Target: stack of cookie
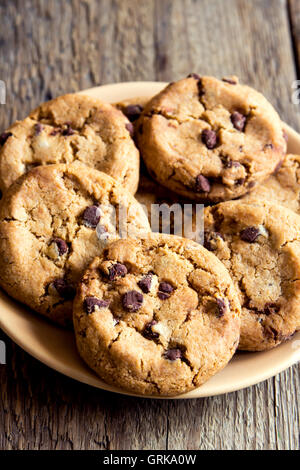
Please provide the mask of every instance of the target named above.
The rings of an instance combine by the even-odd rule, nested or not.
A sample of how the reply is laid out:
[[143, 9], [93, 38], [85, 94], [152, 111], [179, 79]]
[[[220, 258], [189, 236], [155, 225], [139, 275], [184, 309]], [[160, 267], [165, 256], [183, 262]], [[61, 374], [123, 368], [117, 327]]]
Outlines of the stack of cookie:
[[[106, 382], [139, 394], [172, 396], [185, 392], [199, 386], [226, 365], [237, 349], [260, 351], [274, 347], [290, 337], [300, 326], [300, 302], [298, 285], [300, 277], [300, 216], [298, 172], [300, 157], [286, 154], [286, 143], [279, 116], [267, 100], [255, 90], [239, 84], [235, 76], [221, 80], [193, 75], [170, 85], [147, 103], [143, 100], [128, 101], [112, 106], [83, 95], [67, 95], [43, 104], [24, 120], [14, 124], [0, 136], [0, 187], [3, 194], [0, 209], [0, 255], [2, 260], [0, 285], [13, 297], [60, 325], [74, 327], [78, 351], [87, 364]], [[151, 231], [148, 219], [152, 204], [185, 202], [206, 204], [204, 246], [188, 238], [186, 230], [183, 237]], [[140, 171], [140, 153], [144, 162]], [[120, 217], [125, 207], [125, 218]]]

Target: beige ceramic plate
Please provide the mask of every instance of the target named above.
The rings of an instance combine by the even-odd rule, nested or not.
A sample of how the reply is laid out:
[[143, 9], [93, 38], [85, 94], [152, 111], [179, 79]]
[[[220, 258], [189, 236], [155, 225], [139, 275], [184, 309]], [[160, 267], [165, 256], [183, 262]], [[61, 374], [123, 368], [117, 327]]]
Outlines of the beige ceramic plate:
[[[11, 299], [0, 291], [0, 326], [8, 336], [27, 352], [50, 367], [70, 377], [98, 388], [115, 392], [124, 393], [120, 390], [104, 383], [82, 362], [76, 351], [73, 334], [49, 323], [45, 320]], [[281, 345], [273, 350], [259, 353], [237, 353], [227, 367], [198, 389], [175, 398], [193, 398], [217, 395], [238, 390], [250, 386], [273, 376], [300, 360], [300, 332], [298, 332], [292, 340]], [[155, 82], [129, 82], [98, 87], [87, 90], [82, 93], [97, 97], [108, 102], [117, 102], [122, 100], [141, 96], [150, 97], [160, 91], [167, 84]], [[284, 124], [289, 138], [289, 152], [300, 154], [300, 135]]]

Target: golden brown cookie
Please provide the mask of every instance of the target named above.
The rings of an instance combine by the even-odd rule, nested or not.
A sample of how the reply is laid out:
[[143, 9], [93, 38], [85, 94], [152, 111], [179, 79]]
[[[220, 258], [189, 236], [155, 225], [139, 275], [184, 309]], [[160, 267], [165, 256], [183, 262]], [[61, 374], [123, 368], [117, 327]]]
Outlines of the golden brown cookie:
[[77, 345], [80, 355], [95, 372], [108, 383], [138, 394], [173, 396], [198, 387], [226, 365], [234, 353], [239, 340], [240, 316], [240, 306], [230, 276], [221, 262], [201, 246], [183, 238], [159, 234], [151, 234], [140, 240], [123, 240], [111, 243], [103, 253], [93, 261], [80, 283], [74, 303], [74, 323]]
[[[39, 166], [16, 181], [8, 190], [1, 201], [0, 212], [0, 284], [11, 296], [58, 323], [65, 324], [72, 322], [72, 305], [76, 284], [83, 271], [95, 256], [100, 254], [110, 240], [115, 240], [127, 229], [130, 236], [137, 236], [149, 230], [149, 224], [143, 211], [132, 195], [108, 175], [86, 166], [73, 164], [67, 165], [57, 165]], [[122, 208], [128, 208], [127, 219], [122, 218], [119, 225], [117, 215]]]
[[210, 202], [217, 202], [239, 197], [246, 193], [273, 172], [286, 151], [286, 142], [283, 136], [281, 121], [277, 113], [264, 96], [247, 86], [239, 84], [236, 78], [220, 80], [212, 77], [201, 77], [193, 73], [190, 77], [170, 84], [147, 104], [139, 120], [136, 136], [138, 145], [149, 172], [154, 179], [178, 194], [197, 201]]
[[299, 214], [300, 214], [300, 156], [298, 155], [288, 154], [275, 174], [271, 175], [266, 181], [259, 185], [248, 195], [243, 198], [243, 201], [252, 202], [258, 202], [261, 200], [265, 200], [271, 202], [276, 202], [290, 209]]
[[266, 350], [274, 347], [286, 340], [300, 328], [300, 217], [289, 209], [262, 201], [258, 204], [248, 204], [241, 201], [230, 201], [205, 209], [205, 241], [204, 246], [217, 256], [224, 264], [230, 273], [236, 287], [242, 307], [242, 322], [239, 349], [254, 351]]
[[17, 121], [1, 136], [0, 143], [0, 189], [4, 192], [17, 178], [36, 166], [49, 164], [64, 163], [69, 164], [73, 162], [80, 163], [104, 172], [113, 177], [134, 195], [137, 188], [139, 176], [139, 153], [132, 140], [133, 126], [123, 114], [113, 106], [103, 103], [99, 100], [82, 94], [69, 94], [45, 103], [41, 105], [22, 121]]

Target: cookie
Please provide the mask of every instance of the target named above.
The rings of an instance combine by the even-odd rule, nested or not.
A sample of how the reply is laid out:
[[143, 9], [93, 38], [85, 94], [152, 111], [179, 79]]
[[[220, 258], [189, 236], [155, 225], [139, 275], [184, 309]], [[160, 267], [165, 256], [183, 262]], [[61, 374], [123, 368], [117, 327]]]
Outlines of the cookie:
[[220, 261], [200, 245], [180, 237], [158, 234], [152, 234], [140, 240], [123, 240], [111, 243], [103, 253], [93, 261], [79, 285], [74, 304], [74, 325], [78, 350], [85, 362], [106, 382], [137, 394], [170, 396], [186, 392], [201, 385], [228, 363], [234, 353], [239, 340], [240, 306], [230, 276]]
[[133, 127], [127, 118], [116, 108], [97, 99], [81, 94], [69, 94], [44, 103], [35, 110], [25, 120], [14, 123], [3, 135], [7, 137], [0, 140], [0, 188], [3, 192], [19, 177], [35, 166], [62, 163], [69, 164], [73, 162], [80, 163], [104, 172], [113, 177], [134, 195], [137, 188], [139, 176], [139, 153], [132, 139]]
[[255, 185], [269, 176], [276, 168], [286, 151], [286, 145], [279, 116], [269, 102], [259, 93], [248, 86], [240, 85], [235, 77], [221, 80], [211, 77], [201, 77], [193, 73], [190, 77], [170, 84], [147, 104], [138, 122], [138, 129], [136, 139], [142, 155], [151, 176], [164, 186], [181, 195], [196, 201], [209, 202], [218, 202], [239, 197], [251, 190]]
[[205, 239], [204, 246], [219, 258], [224, 264], [230, 273], [239, 294], [239, 299], [242, 306], [242, 322], [239, 349], [254, 351], [260, 351], [270, 349], [291, 337], [300, 327], [300, 217], [292, 211], [281, 206], [262, 201], [260, 205], [256, 204], [248, 204], [241, 201], [229, 201], [205, 209]]
[[261, 200], [266, 200], [272, 202], [276, 202], [290, 209], [299, 214], [300, 214], [300, 156], [296, 155], [288, 154], [275, 174], [271, 175], [267, 180], [257, 187], [248, 195], [243, 198], [243, 201], [252, 202], [258, 202]]
[[[1, 202], [0, 211], [0, 284], [11, 296], [54, 321], [65, 325], [72, 322], [72, 303], [75, 292], [76, 283], [83, 271], [95, 256], [100, 254], [110, 240], [115, 240], [127, 229], [130, 236], [137, 236], [149, 230], [148, 220], [140, 206], [131, 194], [107, 175], [92, 168], [75, 164], [65, 165], [57, 165], [39, 166], [21, 177], [6, 192]], [[118, 215], [123, 207], [128, 208], [127, 219], [115, 217], [114, 210]]]
[[113, 104], [116, 108], [122, 111], [125, 116], [129, 119], [129, 121], [135, 124], [140, 116], [144, 108], [149, 101], [149, 98], [143, 97], [134, 97], [136, 98], [132, 98]]

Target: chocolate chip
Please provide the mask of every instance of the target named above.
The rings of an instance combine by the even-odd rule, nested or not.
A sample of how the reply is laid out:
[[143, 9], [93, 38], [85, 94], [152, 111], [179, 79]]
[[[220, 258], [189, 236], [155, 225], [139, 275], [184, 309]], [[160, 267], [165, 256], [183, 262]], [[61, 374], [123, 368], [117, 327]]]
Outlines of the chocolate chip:
[[237, 168], [242, 166], [239, 162], [231, 160], [229, 160], [224, 164], [225, 168]]
[[242, 114], [236, 111], [231, 114], [231, 121], [234, 127], [239, 131], [243, 131], [245, 127], [246, 121], [246, 117]]
[[237, 83], [237, 81], [231, 78], [227, 78], [226, 77], [222, 78], [222, 81], [227, 83], [229, 84], [236, 85]]
[[239, 186], [245, 183], [246, 179], [247, 178], [240, 178], [235, 181], [235, 185]]
[[83, 224], [87, 227], [92, 228], [96, 228], [98, 223], [99, 223], [101, 216], [100, 210], [98, 206], [94, 205], [93, 205], [86, 208], [83, 214]]
[[126, 266], [120, 263], [116, 263], [109, 267], [109, 276], [108, 274], [109, 280], [113, 281], [119, 277], [125, 277], [125, 276], [127, 273], [128, 272]]
[[143, 292], [145, 293], [149, 293], [151, 288], [152, 278], [152, 274], [148, 273], [150, 274], [145, 275], [138, 283], [138, 285]]
[[266, 144], [264, 145], [264, 149], [273, 149], [273, 144], [271, 143]]
[[210, 192], [211, 188], [211, 186], [209, 180], [204, 176], [200, 174], [196, 177], [196, 187], [195, 185], [196, 192]]
[[110, 302], [100, 299], [96, 298], [98, 297], [88, 296], [90, 297], [86, 297], [84, 301], [84, 307], [87, 314], [90, 314], [94, 312], [97, 306], [99, 308], [104, 308], [108, 307]]
[[66, 129], [62, 130], [62, 135], [65, 136], [70, 136], [75, 134], [75, 132], [72, 128], [69, 123], [66, 123], [67, 127]]
[[0, 146], [3, 146], [9, 137], [13, 135], [12, 134], [11, 132], [2, 132], [4, 133], [0, 134]]
[[224, 240], [222, 234], [218, 232], [213, 232], [205, 231], [204, 234], [204, 241], [203, 245], [206, 249], [210, 251], [214, 251], [217, 248], [216, 243], [218, 238], [220, 238], [223, 240]]
[[201, 76], [199, 74], [195, 73], [191, 73], [186, 77], [189, 78], [193, 78], [197, 80], [200, 80], [201, 78]]
[[161, 300], [165, 300], [169, 298], [171, 294], [174, 290], [174, 287], [170, 284], [166, 282], [162, 282], [159, 284], [158, 291], [158, 296]]
[[156, 332], [152, 331], [152, 327], [157, 324], [157, 321], [153, 320], [152, 321], [146, 324], [143, 330], [143, 335], [148, 339], [157, 339], [159, 336], [160, 335]]
[[251, 181], [247, 184], [247, 188], [250, 189], [252, 189], [256, 184], [256, 182], [255, 181]]
[[76, 293], [76, 292], [73, 286], [71, 285], [64, 279], [59, 278], [53, 281], [53, 285], [60, 296], [67, 300], [72, 299], [73, 299]]
[[256, 240], [260, 233], [259, 229], [255, 227], [247, 227], [247, 228], [243, 230], [240, 232], [240, 236], [241, 240], [246, 241], [244, 242], [252, 243]]
[[57, 128], [55, 129], [50, 132], [50, 136], [55, 136], [63, 131], [59, 128]]
[[131, 137], [133, 137], [134, 133], [134, 127], [132, 123], [130, 122], [131, 123], [126, 123], [126, 125], [125, 126]]
[[209, 149], [213, 149], [216, 147], [217, 141], [217, 135], [215, 131], [208, 129], [204, 129], [201, 135], [202, 139], [202, 141], [206, 146]]
[[35, 134], [36, 136], [40, 134], [42, 132], [43, 128], [43, 127], [40, 123], [36, 123], [34, 126]]
[[66, 242], [63, 239], [59, 238], [53, 238], [51, 241], [51, 243], [55, 243], [57, 247], [60, 256], [68, 252], [68, 246]]
[[225, 302], [221, 299], [216, 299], [218, 314], [217, 312], [217, 317], [220, 318], [225, 315], [226, 310], [226, 306]]
[[127, 311], [134, 312], [138, 311], [141, 307], [143, 303], [143, 295], [139, 292], [133, 290], [128, 292], [123, 295], [122, 302], [123, 306]]
[[278, 304], [274, 303], [266, 303], [264, 307], [263, 313], [266, 315], [272, 315], [270, 314], [278, 313], [280, 309], [280, 306]]
[[202, 97], [205, 93], [203, 85], [201, 78], [199, 78], [198, 80], [197, 87], [198, 85], [198, 89], [199, 97]]
[[123, 112], [130, 121], [132, 122], [136, 120], [140, 117], [141, 112], [143, 111], [143, 107], [141, 105], [135, 104], [137, 105], [129, 105], [122, 109]]
[[183, 358], [182, 357], [182, 352], [181, 350], [177, 348], [172, 348], [174, 349], [170, 349], [165, 352], [164, 355], [165, 358], [171, 361], [175, 361], [175, 360]]

